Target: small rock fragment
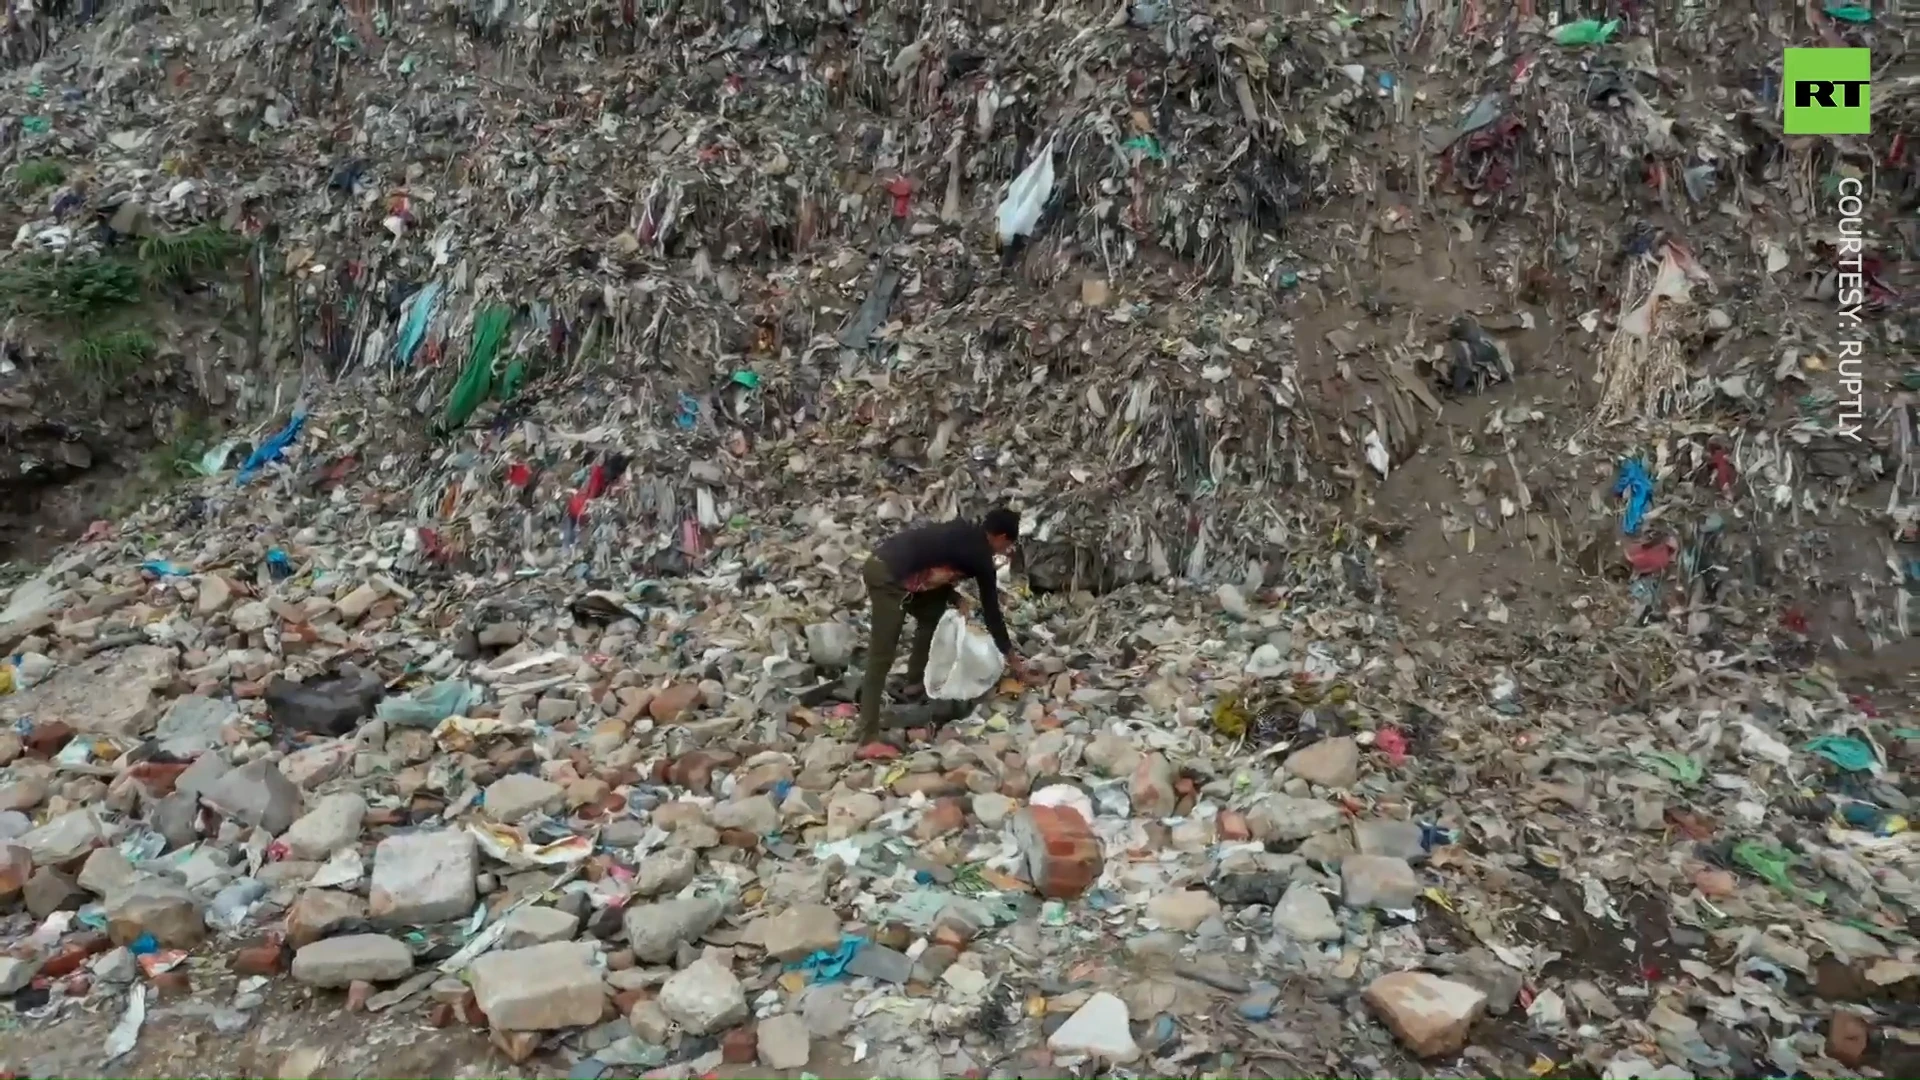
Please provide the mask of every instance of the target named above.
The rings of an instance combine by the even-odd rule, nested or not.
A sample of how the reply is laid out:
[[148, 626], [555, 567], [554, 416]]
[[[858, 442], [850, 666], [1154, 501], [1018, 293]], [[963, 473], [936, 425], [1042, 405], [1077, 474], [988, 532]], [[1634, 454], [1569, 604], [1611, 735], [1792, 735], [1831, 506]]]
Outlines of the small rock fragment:
[[667, 980], [661, 989], [658, 1000], [662, 1012], [689, 1034], [697, 1036], [711, 1034], [745, 1020], [750, 1013], [741, 984], [728, 968], [709, 958], [703, 957]]
[[393, 835], [381, 841], [375, 850], [369, 901], [369, 916], [381, 926], [425, 925], [467, 916], [478, 900], [475, 884], [477, 853], [471, 834], [448, 829]]
[[1079, 1007], [1047, 1040], [1048, 1047], [1055, 1055], [1088, 1055], [1119, 1064], [1131, 1063], [1140, 1057], [1141, 1052], [1130, 1031], [1130, 1014], [1125, 1002], [1113, 994], [1103, 991], [1095, 994]]
[[413, 956], [406, 946], [393, 938], [378, 934], [358, 934], [332, 937], [307, 944], [295, 953], [291, 968], [294, 979], [302, 984], [325, 989], [346, 988], [356, 981], [379, 982], [401, 979], [413, 970]]
[[469, 979], [479, 1005], [496, 1031], [544, 1031], [598, 1024], [606, 1007], [602, 976], [592, 962], [594, 946], [587, 942], [558, 941], [526, 948], [493, 951], [474, 960], [469, 970]]
[[1469, 1029], [1484, 1011], [1486, 996], [1473, 987], [1418, 971], [1399, 971], [1379, 976], [1368, 986], [1363, 999], [1387, 1027], [1415, 1055], [1423, 1058], [1455, 1053], [1464, 1047]]
[[810, 1057], [810, 1035], [804, 1020], [792, 1013], [784, 1013], [760, 1021], [757, 1027], [757, 1057], [760, 1064], [766, 1068], [776, 1070], [796, 1070], [805, 1068]]

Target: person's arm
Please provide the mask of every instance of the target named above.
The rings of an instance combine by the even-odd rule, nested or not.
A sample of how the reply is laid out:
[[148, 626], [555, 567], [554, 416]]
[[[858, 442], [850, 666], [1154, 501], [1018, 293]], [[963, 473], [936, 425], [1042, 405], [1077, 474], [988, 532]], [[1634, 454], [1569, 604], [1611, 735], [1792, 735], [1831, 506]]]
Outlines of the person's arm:
[[997, 646], [1004, 656], [1012, 656], [1014, 649], [1004, 622], [997, 590], [997, 580], [992, 551], [982, 537], [976, 549], [969, 554], [970, 570], [977, 586], [984, 620]]

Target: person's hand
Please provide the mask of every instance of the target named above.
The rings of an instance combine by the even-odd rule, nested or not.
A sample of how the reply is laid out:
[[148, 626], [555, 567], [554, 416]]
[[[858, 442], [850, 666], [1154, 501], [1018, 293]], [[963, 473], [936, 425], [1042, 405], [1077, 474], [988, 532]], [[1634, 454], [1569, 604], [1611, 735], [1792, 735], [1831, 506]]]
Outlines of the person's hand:
[[965, 596], [956, 594], [952, 602], [952, 607], [963, 619], [971, 615], [971, 605], [969, 601]]
[[1029, 671], [1026, 661], [1018, 653], [1011, 653], [1006, 658], [1006, 666], [1009, 673], [1018, 680], [1024, 682], [1028, 680]]

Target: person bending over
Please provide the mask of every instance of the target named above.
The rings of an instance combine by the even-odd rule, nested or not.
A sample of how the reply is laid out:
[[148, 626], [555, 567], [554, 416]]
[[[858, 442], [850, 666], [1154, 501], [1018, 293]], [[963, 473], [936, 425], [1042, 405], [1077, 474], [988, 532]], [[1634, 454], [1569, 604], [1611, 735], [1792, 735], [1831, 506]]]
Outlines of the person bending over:
[[912, 614], [917, 625], [908, 667], [909, 694], [921, 690], [935, 627], [950, 605], [965, 613], [968, 608], [953, 586], [964, 577], [975, 581], [986, 626], [1015, 675], [1024, 677], [1024, 667], [1008, 636], [998, 598], [994, 555], [1012, 553], [1019, 540], [1019, 515], [1001, 506], [977, 521], [961, 520], [909, 528], [879, 545], [862, 570], [869, 594], [871, 635], [868, 649], [856, 742], [862, 745], [878, 741], [881, 705], [905, 616]]

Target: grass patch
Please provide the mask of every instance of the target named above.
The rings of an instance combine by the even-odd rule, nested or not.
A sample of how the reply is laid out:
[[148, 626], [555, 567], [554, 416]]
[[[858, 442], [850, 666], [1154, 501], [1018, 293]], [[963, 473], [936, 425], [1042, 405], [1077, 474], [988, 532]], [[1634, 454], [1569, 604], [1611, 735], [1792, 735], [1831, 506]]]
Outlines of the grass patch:
[[151, 335], [143, 331], [131, 329], [96, 333], [76, 339], [63, 348], [60, 359], [72, 378], [93, 390], [103, 392], [122, 385], [158, 352], [158, 344]]
[[22, 162], [15, 166], [13, 173], [14, 184], [21, 195], [32, 195], [40, 191], [57, 185], [65, 179], [65, 168], [61, 163], [48, 159], [35, 159]]
[[88, 321], [141, 300], [142, 280], [137, 267], [111, 259], [63, 259], [49, 255], [35, 255], [0, 268], [0, 309], [11, 315], [57, 320]]
[[184, 281], [199, 273], [222, 268], [247, 249], [248, 241], [243, 237], [211, 225], [201, 225], [175, 235], [148, 238], [139, 243], [137, 257], [141, 270], [147, 281], [157, 286]]

